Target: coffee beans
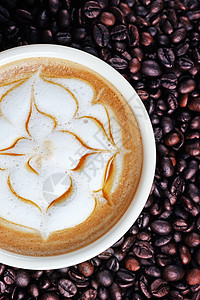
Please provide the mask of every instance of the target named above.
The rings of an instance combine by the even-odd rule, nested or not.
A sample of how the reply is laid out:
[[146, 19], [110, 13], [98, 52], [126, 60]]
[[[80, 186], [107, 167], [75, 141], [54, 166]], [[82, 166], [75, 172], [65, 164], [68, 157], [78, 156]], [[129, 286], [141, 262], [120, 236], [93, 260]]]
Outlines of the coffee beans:
[[184, 269], [179, 266], [175, 265], [169, 265], [164, 268], [163, 274], [164, 278], [168, 281], [176, 281], [181, 280], [184, 276]]
[[69, 280], [65, 279], [61, 279], [58, 283], [58, 289], [61, 295], [68, 298], [71, 297], [72, 297], [77, 293], [77, 289], [75, 285]]
[[141, 72], [145, 75], [151, 77], [156, 77], [161, 75], [161, 69], [159, 65], [156, 61], [151, 60], [147, 60], [142, 63], [142, 65]]
[[150, 287], [151, 293], [154, 297], [159, 298], [166, 296], [169, 292], [170, 289], [168, 284], [167, 283], [167, 282], [162, 279], [156, 279], [151, 285]]

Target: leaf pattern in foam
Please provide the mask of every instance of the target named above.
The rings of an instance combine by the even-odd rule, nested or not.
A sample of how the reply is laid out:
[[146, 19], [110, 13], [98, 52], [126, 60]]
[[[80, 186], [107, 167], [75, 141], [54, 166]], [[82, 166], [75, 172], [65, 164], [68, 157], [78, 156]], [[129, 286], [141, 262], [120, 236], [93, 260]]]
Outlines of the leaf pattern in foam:
[[[72, 227], [78, 223], [80, 223], [84, 221], [90, 216], [93, 211], [95, 207], [95, 200], [87, 189], [85, 188], [83, 182], [82, 184], [77, 182], [73, 178], [73, 187], [74, 189], [72, 194], [67, 199], [67, 201], [64, 201], [55, 206], [50, 207], [47, 213], [47, 217], [45, 221], [44, 227], [45, 227], [47, 231], [47, 236], [51, 232], [52, 228], [52, 224], [57, 224], [56, 230], [61, 230], [66, 227], [66, 224], [68, 224], [67, 227]], [[60, 223], [55, 220], [59, 215]]]
[[88, 83], [83, 80], [79, 79], [69, 78], [70, 79], [64, 78], [48, 78], [49, 81], [59, 84], [66, 88], [73, 93], [76, 98], [78, 101], [78, 106], [79, 104], [78, 110], [75, 117], [80, 118], [78, 117], [91, 116], [99, 120], [103, 126], [109, 137], [110, 132], [109, 131], [109, 117], [106, 111], [106, 108], [101, 104], [93, 104], [92, 101], [94, 100], [98, 100], [98, 98], [101, 92], [103, 95], [103, 90], [100, 91], [99, 95], [96, 95], [96, 94], [93, 87]]
[[44, 78], [39, 76], [39, 73], [35, 81], [34, 90], [35, 102], [37, 107], [40, 111], [49, 115], [53, 117], [57, 120], [58, 124], [58, 128], [62, 129], [66, 128], [67, 123], [71, 121], [77, 110], [77, 106], [78, 104], [76, 98], [65, 88], [59, 85], [50, 82]]
[[17, 139], [19, 136], [18, 137], [18, 132], [14, 126], [8, 122], [5, 118], [1, 117], [0, 118], [0, 152], [3, 149], [10, 147]]
[[9, 172], [5, 171], [7, 172], [0, 172], [0, 183], [1, 181], [0, 189], [0, 193], [1, 197], [0, 206], [1, 217], [9, 221], [10, 222], [21, 225], [25, 227], [32, 228], [38, 230], [40, 229], [41, 223], [42, 218], [40, 210], [36, 207], [29, 204], [19, 200], [10, 190], [8, 185], [7, 184], [7, 179], [9, 175]]
[[25, 136], [27, 136], [27, 133], [25, 129], [25, 125], [30, 111], [31, 95], [31, 85], [32, 87], [34, 77], [31, 78], [21, 82], [22, 83], [15, 86], [15, 88], [11, 89], [7, 93], [2, 99], [0, 109], [3, 117], [5, 117], [14, 127], [18, 134], [18, 137]]

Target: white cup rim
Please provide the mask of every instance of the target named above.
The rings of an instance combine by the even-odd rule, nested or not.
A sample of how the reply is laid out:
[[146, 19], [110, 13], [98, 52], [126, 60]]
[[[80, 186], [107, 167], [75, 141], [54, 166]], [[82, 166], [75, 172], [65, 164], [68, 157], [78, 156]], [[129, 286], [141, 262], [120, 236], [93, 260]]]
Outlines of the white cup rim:
[[68, 47], [55, 45], [38, 44], [36, 45], [28, 45], [10, 49], [0, 53], [0, 66], [10, 62], [25, 58], [38, 57], [52, 57], [65, 59], [73, 61], [83, 65], [97, 72], [105, 78], [115, 86], [128, 102], [136, 117], [141, 131], [143, 146], [143, 167], [140, 182], [135, 195], [134, 199], [125, 213], [115, 226], [99, 239], [93, 243], [85, 247], [70, 253], [54, 256], [38, 257], [26, 256], [17, 254], [0, 249], [0, 262], [15, 267], [36, 270], [54, 269], [66, 267], [77, 264], [92, 258], [107, 249], [125, 234], [136, 220], [143, 208], [148, 197], [153, 181], [155, 169], [156, 157], [156, 152], [154, 134], [150, 120], [145, 108], [141, 100], [133, 88], [123, 76], [108, 64], [96, 57], [83, 51]]

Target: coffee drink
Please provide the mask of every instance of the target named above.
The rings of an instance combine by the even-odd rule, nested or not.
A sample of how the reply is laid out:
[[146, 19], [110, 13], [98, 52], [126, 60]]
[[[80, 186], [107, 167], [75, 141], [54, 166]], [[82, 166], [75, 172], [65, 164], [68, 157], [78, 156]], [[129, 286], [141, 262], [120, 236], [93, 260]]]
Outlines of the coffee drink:
[[123, 215], [131, 203], [139, 183], [143, 160], [141, 135], [136, 119], [129, 105], [114, 86], [101, 76], [86, 67], [66, 60], [51, 58], [31, 58], [16, 61], [1, 67], [0, 72], [1, 83], [0, 88], [0, 248], [24, 255], [39, 256], [57, 255], [73, 251], [83, 247], [95, 241], [111, 229]]

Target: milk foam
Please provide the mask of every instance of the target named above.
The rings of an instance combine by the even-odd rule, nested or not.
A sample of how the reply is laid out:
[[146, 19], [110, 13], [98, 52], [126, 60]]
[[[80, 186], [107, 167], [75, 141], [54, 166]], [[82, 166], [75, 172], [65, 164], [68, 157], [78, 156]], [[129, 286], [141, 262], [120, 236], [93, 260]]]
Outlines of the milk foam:
[[[111, 109], [98, 102], [99, 96], [91, 85], [83, 80], [71, 78], [49, 78], [41, 75], [38, 71], [32, 77], [20, 82], [15, 82], [0, 88], [0, 117], [0, 193], [1, 197], [0, 206], [0, 216], [10, 222], [29, 228], [38, 230], [45, 239], [54, 231], [61, 230], [75, 226], [85, 221], [95, 209], [95, 202], [100, 201], [106, 205], [107, 201], [103, 196], [102, 190], [105, 183], [105, 175], [109, 167], [108, 162], [114, 158], [117, 170], [112, 189], [112, 193], [119, 183], [120, 175], [122, 170], [123, 156], [122, 135], [120, 126]], [[63, 174], [65, 182], [54, 182], [57, 174]], [[96, 99], [97, 103], [93, 104]]]

